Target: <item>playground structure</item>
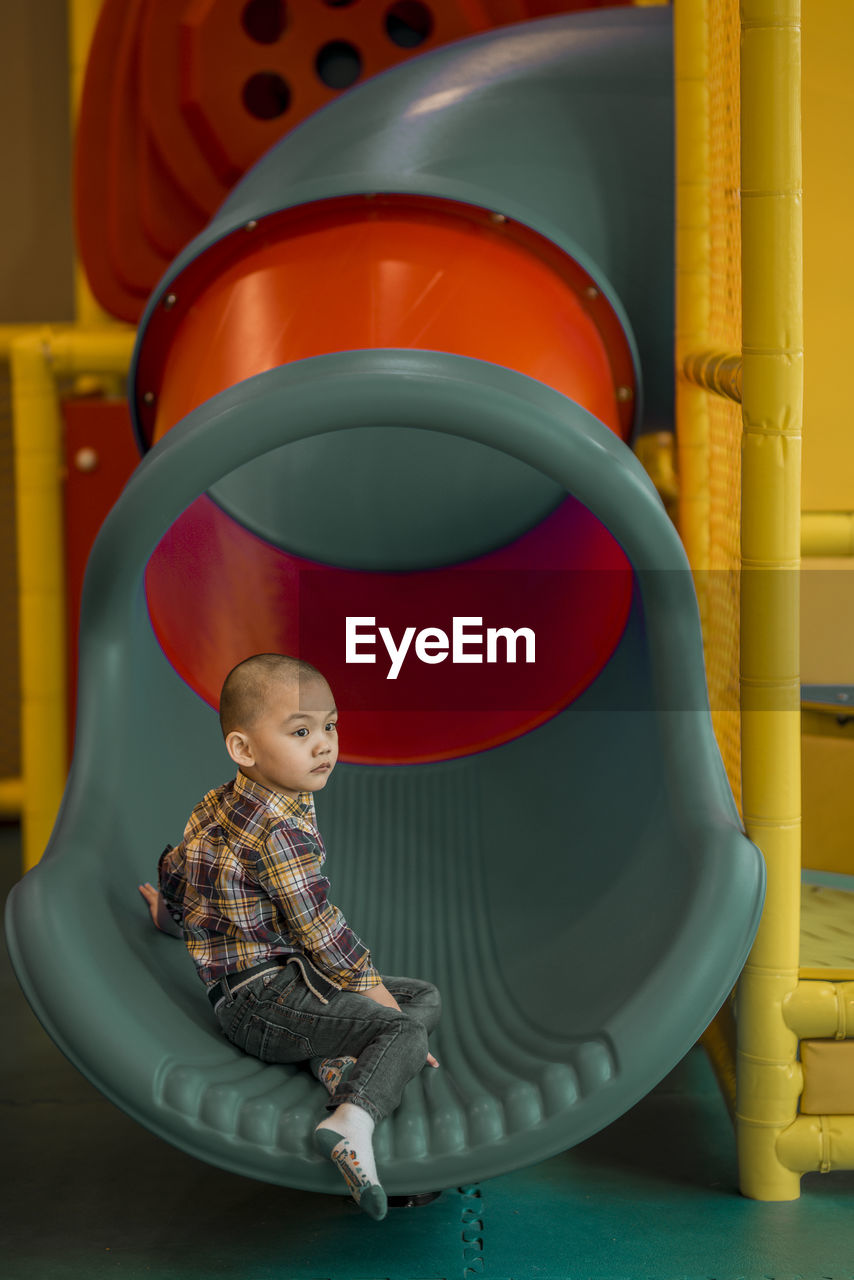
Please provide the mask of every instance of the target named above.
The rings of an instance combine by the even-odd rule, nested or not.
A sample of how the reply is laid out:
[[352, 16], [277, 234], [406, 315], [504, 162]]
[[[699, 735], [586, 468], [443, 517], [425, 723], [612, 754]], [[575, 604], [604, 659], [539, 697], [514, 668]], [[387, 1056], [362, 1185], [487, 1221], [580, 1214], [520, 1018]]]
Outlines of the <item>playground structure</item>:
[[[386, 420], [411, 434], [433, 431], [425, 404], [448, 422], [456, 454], [442, 451], [425, 457], [426, 474], [436, 476], [452, 457], [470, 492], [485, 479], [478, 518], [450, 521], [444, 562], [490, 557], [515, 531], [491, 523], [508, 485], [525, 493], [521, 526], [580, 518], [589, 538], [598, 521], [626, 553], [635, 579], [630, 603], [620, 604], [619, 590], [604, 605], [600, 666], [578, 656], [542, 705], [559, 759], [595, 758], [594, 739], [578, 736], [578, 711], [625, 708], [630, 690], [645, 692], [630, 706], [639, 738], [625, 741], [626, 761], [647, 755], [660, 767], [634, 780], [634, 811], [649, 805], [658, 824], [641, 841], [629, 829], [609, 832], [610, 851], [638, 842], [623, 868], [628, 894], [636, 892], [635, 875], [657, 884], [649, 839], [669, 846], [671, 862], [659, 863], [659, 884], [697, 835], [697, 864], [667, 904], [675, 943], [668, 955], [647, 956], [649, 974], [659, 974], [659, 991], [635, 992], [617, 983], [604, 1002], [631, 1012], [620, 1031], [579, 988], [576, 1003], [585, 1011], [586, 1035], [576, 1025], [527, 1025], [517, 1017], [510, 1051], [489, 1076], [489, 1028], [481, 1026], [467, 1042], [464, 1011], [453, 1024], [461, 1047], [457, 1088], [470, 1102], [469, 1121], [454, 1111], [454, 1097], [429, 1099], [429, 1113], [445, 1119], [439, 1143], [414, 1099], [386, 1157], [394, 1163], [394, 1189], [419, 1190], [420, 1181], [487, 1175], [568, 1146], [621, 1111], [650, 1086], [702, 1031], [740, 969], [754, 924], [758, 888], [706, 727], [705, 698], [698, 691], [692, 602], [683, 593], [655, 600], [656, 582], [688, 579], [663, 514], [625, 451], [585, 410], [625, 438], [638, 415], [634, 396], [638, 366], [647, 392], [647, 428], [666, 425], [671, 358], [664, 340], [669, 272], [661, 248], [670, 252], [667, 221], [649, 241], [652, 210], [633, 205], [610, 246], [632, 246], [632, 226], [649, 257], [638, 275], [624, 268], [644, 255], [584, 242], [584, 207], [575, 213], [571, 241], [529, 186], [543, 143], [517, 189], [490, 192], [484, 200], [483, 174], [454, 183], [434, 169], [435, 185], [416, 187], [380, 128], [371, 149], [372, 102], [386, 107], [395, 84], [408, 96], [408, 110], [423, 122], [431, 91], [448, 95], [434, 112], [451, 112], [460, 83], [442, 82], [440, 72], [465, 64], [452, 48], [361, 88], [339, 116], [353, 130], [338, 143], [349, 164], [358, 138], [365, 138], [359, 185], [336, 183], [334, 147], [325, 173], [312, 171], [314, 140], [332, 120], [332, 107], [288, 139], [234, 193], [208, 231], [184, 251], [149, 301], [133, 365], [138, 434], [144, 444], [163, 438], [140, 468], [102, 538], [87, 588], [94, 640], [81, 677], [81, 709], [74, 769], [55, 844], [77, 849], [45, 863], [45, 874], [29, 879], [29, 898], [18, 892], [16, 949], [22, 982], [60, 1045], [96, 1079], [52, 1007], [54, 978], [25, 961], [23, 935], [50, 917], [50, 876], [54, 893], [80, 865], [94, 785], [89, 741], [137, 716], [166, 717], [167, 708], [194, 742], [213, 741], [211, 714], [163, 666], [162, 654], [207, 701], [227, 666], [230, 643], [239, 657], [245, 635], [228, 640], [202, 677], [195, 655], [182, 650], [174, 610], [196, 579], [197, 549], [202, 535], [222, 546], [222, 530], [190, 526], [193, 561], [162, 577], [149, 553], [176, 516], [201, 491], [217, 484], [210, 517], [289, 546], [295, 530], [270, 526], [276, 504], [253, 501], [277, 473], [258, 474], [247, 488], [230, 475], [275, 442], [272, 405], [287, 393], [308, 468], [328, 463], [329, 408], [321, 409], [316, 378], [338, 385], [335, 418], [375, 447], [372, 471], [391, 452], [388, 429], [381, 439], [369, 439]], [[743, 1190], [760, 1198], [792, 1198], [801, 1173], [813, 1168], [851, 1167], [854, 1120], [844, 1114], [796, 1113], [808, 1054], [846, 1048], [847, 974], [820, 964], [822, 977], [799, 977], [798, 882], [799, 704], [796, 626], [800, 447], [799, 56], [798, 6], [771, 21], [761, 5], [744, 6], [742, 167], [743, 259], [737, 266], [739, 179], [733, 119], [719, 105], [733, 94], [739, 23], [731, 5], [676, 5], [677, 122], [677, 370], [681, 534], [697, 579], [712, 711], [733, 791], [741, 799], [748, 835], [762, 849], [768, 866], [768, 902], [755, 946], [738, 986], [738, 1058], [729, 1003], [707, 1038], [725, 1088], [736, 1080]], [[524, 324], [568, 325], [575, 342], [599, 353], [599, 377], [579, 386], [579, 366], [543, 371], [500, 353], [508, 325], [499, 318], [478, 350], [464, 344], [472, 341], [464, 323], [455, 338], [445, 327], [434, 342], [437, 350], [453, 354], [428, 358], [425, 353], [379, 352], [364, 365], [343, 354], [356, 343], [346, 324], [319, 364], [317, 350], [281, 349], [258, 366], [239, 350], [238, 366], [217, 383], [206, 370], [200, 387], [181, 377], [180, 352], [203, 353], [219, 335], [206, 316], [217, 315], [222, 274], [239, 302], [241, 280], [293, 271], [304, 261], [293, 209], [308, 208], [311, 234], [317, 231], [310, 200], [332, 201], [322, 256], [338, 234], [349, 240], [357, 226], [385, 234], [405, 220], [443, 254], [463, 236], [482, 288], [494, 271], [495, 253], [517, 283], [517, 298], [533, 300]], [[137, 1024], [124, 1027], [125, 1043], [133, 1048], [138, 1098], [149, 1091], [150, 1112], [123, 1097], [115, 1081], [98, 1080], [107, 1094], [173, 1141], [222, 1162], [221, 1143], [256, 1142], [253, 1156], [232, 1158], [229, 1166], [271, 1177], [269, 1132], [278, 1098], [258, 1093], [252, 1071], [240, 1071], [200, 1032], [191, 977], [175, 976], [177, 962], [162, 946], [140, 967], [137, 983], [144, 1035]], [[55, 434], [55, 394], [41, 339], [18, 338], [13, 353], [21, 457], [39, 455], [32, 405], [41, 405], [48, 434]], [[373, 545], [342, 545], [348, 514], [343, 512], [336, 550], [302, 545], [305, 560], [336, 560], [351, 572], [410, 569], [413, 574], [436, 567], [425, 557], [424, 531], [413, 524], [394, 549], [404, 559], [391, 566], [376, 561], [402, 513], [390, 507]], [[42, 594], [29, 607], [48, 602], [51, 632], [63, 633], [59, 530], [23, 508], [22, 583], [39, 584]], [[127, 332], [49, 337], [56, 367], [63, 371], [119, 373], [131, 355]], [[46, 719], [27, 728], [31, 744], [45, 742], [47, 725], [57, 756], [50, 771], [60, 788], [64, 773], [64, 641], [54, 648], [53, 682], [25, 642]], [[307, 1100], [292, 1081], [286, 1109], [296, 1118], [276, 1138], [297, 1156], [298, 1184], [333, 1189], [302, 1160]], [[705, 977], [691, 977], [689, 922], [696, 942], [731, 908], [738, 932], [727, 962], [703, 946]], [[483, 724], [476, 740], [461, 744], [475, 762], [483, 747], [505, 744], [479, 758], [492, 764], [513, 741], [537, 742], [532, 724]], [[666, 170], [666, 139], [650, 128], [644, 147], [630, 147], [601, 171], [619, 173], [628, 190], [631, 163]], [[665, 14], [625, 14], [620, 19], [583, 17], [575, 31], [628, 30], [636, 41], [662, 29]], [[657, 1056], [637, 1053], [643, 1027], [655, 1019], [656, 998], [684, 1001]], [[47, 842], [57, 791], [43, 788], [40, 815], [31, 803], [25, 738], [29, 838], [33, 862]], [[178, 821], [217, 759], [199, 754], [181, 788], [170, 790], [163, 809]], [[678, 800], [668, 809], [663, 791], [704, 801], [706, 818], [730, 833], [721, 842], [704, 840]], [[593, 911], [578, 925], [578, 967], [595, 950], [608, 954], [604, 920]], [[518, 460], [540, 472], [529, 489], [516, 460], [506, 477], [465, 455], [471, 444]], [[112, 888], [99, 915], [106, 951], [118, 944], [116, 928], [131, 929]], [[377, 814], [390, 802], [388, 762], [368, 743], [352, 763], [374, 761]], [[496, 920], [509, 919], [499, 890], [468, 957], [487, 955]], [[139, 639], [141, 576], [147, 564], [147, 589], [160, 654], [149, 638]], [[132, 850], [141, 873], [162, 832], [141, 824]], [[680, 735], [668, 737], [668, 713], [689, 711], [695, 761]], [[164, 974], [179, 986], [168, 1023], [155, 1032], [163, 1008], [156, 1001]], [[546, 433], [514, 441], [508, 404]], [[131, 752], [115, 765], [117, 795], [125, 777], [138, 778], [145, 763]], [[583, 832], [598, 837], [607, 789], [595, 793]], [[448, 869], [446, 890], [461, 912], [476, 881], [454, 881]], [[94, 1057], [108, 1060], [116, 1052], [103, 1027], [91, 1027]], [[192, 1066], [164, 1057], [158, 1063], [158, 1043], [184, 1044]], [[159, 761], [156, 786], [168, 791], [181, 759]], [[564, 449], [550, 449], [545, 423], [564, 422]], [[592, 127], [600, 159], [615, 135], [599, 122]], [[275, 188], [276, 154], [287, 158], [287, 196]], [[742, 523], [738, 511], [738, 443], [743, 418]], [[82, 937], [68, 936], [69, 963], [86, 956]], [[346, 841], [346, 828], [330, 813], [330, 845]], [[517, 562], [525, 572], [555, 571], [551, 560]], [[452, 986], [464, 954], [449, 958], [443, 986]], [[560, 809], [547, 816], [544, 829], [554, 834], [567, 819]], [[589, 458], [607, 454], [612, 465], [606, 481]], [[656, 325], [637, 322], [652, 292]], [[495, 1007], [495, 992], [481, 981], [481, 1008]], [[54, 491], [51, 454], [41, 455], [47, 467], [43, 489]], [[582, 884], [590, 902], [604, 894], [604, 884]], [[127, 692], [143, 670], [146, 698]], [[611, 907], [623, 930], [628, 899]], [[544, 295], [535, 295], [535, 273], [548, 275]], [[281, 243], [296, 244], [292, 262], [282, 262]], [[503, 37], [503, 48], [526, 39], [521, 30]], [[642, 944], [642, 930], [629, 931], [630, 950]], [[527, 374], [558, 391], [532, 390]], [[362, 417], [348, 407], [358, 385]], [[465, 1060], [477, 1064], [465, 1094]], [[666, 185], [649, 183], [656, 199], [667, 195]], [[236, 562], [235, 580], [245, 578], [246, 560]], [[458, 767], [459, 805], [468, 794]], [[230, 340], [210, 363], [220, 369]], [[429, 955], [414, 954], [409, 964], [430, 963]], [[118, 840], [108, 821], [101, 840]], [[798, 1063], [799, 1037], [811, 1039]], [[248, 228], [261, 246], [244, 246]], [[24, 532], [39, 524], [41, 543]], [[668, 638], [663, 619], [679, 620]], [[743, 273], [743, 330], [738, 277]], [[616, 582], [621, 564], [606, 561]], [[356, 900], [365, 920], [371, 903]], [[483, 361], [508, 365], [490, 373]], [[603, 64], [614, 68], [613, 43]], [[639, 132], [651, 121], [638, 112]], [[544, 313], [541, 298], [558, 303]]]

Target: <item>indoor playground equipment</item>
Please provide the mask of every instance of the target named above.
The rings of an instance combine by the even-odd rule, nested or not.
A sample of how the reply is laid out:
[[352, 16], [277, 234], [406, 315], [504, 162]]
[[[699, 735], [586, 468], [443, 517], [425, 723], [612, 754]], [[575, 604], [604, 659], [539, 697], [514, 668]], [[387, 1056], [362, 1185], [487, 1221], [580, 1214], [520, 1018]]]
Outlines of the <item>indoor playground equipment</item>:
[[[83, 614], [79, 720], [72, 773], [47, 855], [11, 896], [7, 928], [18, 974], [36, 1011], [64, 1051], [116, 1102], [163, 1137], [217, 1164], [290, 1185], [338, 1191], [306, 1144], [320, 1102], [310, 1079], [234, 1055], [217, 1035], [181, 948], [148, 928], [133, 888], [204, 788], [226, 775], [211, 705], [224, 670], [250, 647], [312, 647], [346, 711], [345, 761], [319, 804], [338, 898], [385, 968], [421, 971], [443, 987], [447, 1006], [435, 1047], [444, 1069], [416, 1081], [377, 1143], [390, 1190], [416, 1191], [497, 1173], [564, 1148], [615, 1117], [667, 1070], [725, 1002], [704, 1036], [737, 1127], [742, 1191], [765, 1200], [797, 1197], [803, 1172], [854, 1167], [854, 1099], [846, 1098], [853, 967], [816, 943], [816, 903], [836, 930], [851, 917], [842, 890], [807, 892], [800, 935], [800, 699], [798, 655], [803, 312], [801, 245], [801, 56], [799, 0], [677, 0], [672, 64], [668, 9], [618, 9], [525, 23], [559, 4], [322, 5], [312, 11], [336, 57], [311, 72], [363, 76], [391, 66], [388, 44], [357, 33], [358, 10], [404, 24], [407, 62], [347, 93], [296, 68], [288, 99], [275, 79], [257, 80], [263, 50], [291, 37], [312, 49], [305, 27], [276, 35], [262, 26], [277, 4], [158, 6], [105, 4], [89, 64], [93, 88], [79, 118], [78, 189], [93, 196], [80, 239], [88, 279], [111, 316], [141, 322], [129, 391], [142, 462], [104, 528], [89, 568]], [[60, 556], [34, 513], [36, 490], [48, 492], [58, 375], [123, 371], [131, 354], [129, 328], [24, 334], [14, 345], [25, 697], [24, 810], [33, 863], [45, 845], [64, 776], [61, 662], [38, 663], [60, 614], [52, 591]], [[850, 170], [818, 138], [838, 135], [838, 100], [849, 100], [847, 3], [813, 7], [807, 74], [813, 256], [806, 297], [813, 309], [811, 460], [805, 474], [804, 554], [850, 555], [852, 519], [839, 374], [849, 320], [838, 285]], [[680, 542], [631, 451], [672, 425], [674, 256]], [[240, 133], [216, 96], [216, 50], [232, 40], [251, 126]], [[519, 664], [453, 665], [454, 619], [484, 657], [502, 629], [518, 630]], [[378, 628], [398, 640], [411, 624], [435, 665], [408, 651], [394, 682]], [[348, 617], [358, 623], [376, 664], [341, 661]], [[544, 871], [541, 892], [516, 883], [519, 853]], [[754, 931], [763, 884], [759, 848], [767, 871], [767, 899], [748, 963], [727, 1001]], [[671, 68], [675, 65], [676, 223], [673, 253]], [[520, 657], [529, 621], [548, 679]], [[322, 510], [288, 482], [322, 477]], [[79, 319], [102, 324], [83, 282]], [[438, 48], [504, 20], [519, 24]], [[121, 1002], [104, 975], [122, 968]], [[807, 865], [831, 867], [813, 841]], [[496, 715], [496, 681], [513, 676]], [[830, 869], [851, 873], [843, 848]]]
[[[248, 1059], [220, 1037], [184, 949], [152, 931], [135, 893], [165, 841], [176, 839], [197, 796], [228, 772], [213, 710], [223, 674], [246, 653], [279, 648], [309, 655], [329, 676], [342, 712], [342, 762], [319, 808], [338, 901], [385, 971], [423, 973], [443, 989], [445, 1009], [435, 1048], [442, 1070], [418, 1077], [376, 1139], [388, 1191], [421, 1192], [497, 1174], [564, 1149], [608, 1123], [651, 1088], [696, 1041], [736, 981], [758, 924], [764, 877], [761, 855], [744, 835], [711, 727], [695, 589], [681, 543], [647, 475], [624, 442], [640, 415], [641, 377], [651, 420], [668, 417], [671, 313], [671, 44], [668, 12], [619, 10], [519, 25], [445, 47], [373, 80], [302, 124], [255, 166], [159, 283], [139, 328], [130, 393], [144, 459], [99, 533], [84, 585], [76, 743], [65, 799], [45, 857], [11, 895], [7, 928], [16, 969], [29, 999], [61, 1049], [117, 1104], [174, 1144], [224, 1167], [284, 1185], [339, 1192], [337, 1173], [310, 1150], [324, 1096], [305, 1072]], [[363, 652], [412, 626], [420, 636], [393, 683], [383, 662], [352, 661], [344, 636], [355, 621]]]

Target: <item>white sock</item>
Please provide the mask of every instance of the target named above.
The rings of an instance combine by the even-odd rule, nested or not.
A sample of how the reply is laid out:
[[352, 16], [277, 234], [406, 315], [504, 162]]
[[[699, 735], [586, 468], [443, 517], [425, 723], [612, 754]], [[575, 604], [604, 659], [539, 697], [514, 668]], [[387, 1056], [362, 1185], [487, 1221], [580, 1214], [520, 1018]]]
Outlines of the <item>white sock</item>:
[[315, 1130], [315, 1142], [319, 1149], [332, 1160], [345, 1180], [356, 1203], [371, 1216], [379, 1220], [385, 1216], [387, 1204], [385, 1195], [379, 1183], [372, 1143], [374, 1120], [364, 1108], [352, 1103], [345, 1103], [338, 1106]]

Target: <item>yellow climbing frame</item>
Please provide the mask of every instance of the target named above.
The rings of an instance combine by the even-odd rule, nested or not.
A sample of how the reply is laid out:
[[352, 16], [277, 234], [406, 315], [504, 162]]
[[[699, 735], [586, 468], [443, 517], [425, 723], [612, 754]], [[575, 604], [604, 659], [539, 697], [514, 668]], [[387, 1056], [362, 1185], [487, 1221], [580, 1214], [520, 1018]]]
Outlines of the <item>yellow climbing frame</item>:
[[[800, 977], [800, 755], [799, 612], [801, 432], [803, 397], [803, 338], [800, 0], [741, 0], [699, 0], [676, 0], [677, 156], [677, 441], [680, 487], [679, 525], [698, 582], [710, 692], [719, 742], [748, 833], [764, 853], [768, 874], [767, 898], [759, 931], [734, 999], [707, 1035], [707, 1046], [735, 1113], [742, 1191], [755, 1199], [796, 1199], [803, 1172], [854, 1167], [854, 1116], [798, 1114], [803, 1081], [798, 1044], [807, 1037], [844, 1038], [850, 1026], [851, 983]], [[846, 517], [816, 516], [807, 520], [803, 545], [851, 552], [852, 527]]]

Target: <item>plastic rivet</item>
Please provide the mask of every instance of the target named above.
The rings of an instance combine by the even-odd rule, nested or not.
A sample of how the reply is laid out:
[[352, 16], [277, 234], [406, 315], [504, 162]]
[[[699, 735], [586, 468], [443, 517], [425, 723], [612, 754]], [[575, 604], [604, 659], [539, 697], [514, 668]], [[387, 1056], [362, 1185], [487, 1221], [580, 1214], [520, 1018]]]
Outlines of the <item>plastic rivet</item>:
[[591, 300], [594, 300], [600, 297], [600, 291], [595, 285], [590, 285], [585, 288], [584, 292], [586, 297]]
[[163, 306], [165, 310], [171, 310], [175, 305], [177, 301], [177, 296], [173, 293], [168, 293], [163, 300]]
[[624, 403], [630, 401], [633, 397], [633, 393], [631, 388], [625, 385], [616, 387], [616, 397], [618, 402]]
[[151, 391], [146, 391], [143, 395], [142, 399], [144, 404], [148, 406], [153, 405], [155, 401], [155, 394]]
[[245, 230], [250, 231], [256, 229], [257, 225], [257, 220], [251, 218], [245, 225]]
[[500, 224], [506, 223], [507, 219], [506, 215], [498, 212], [490, 212], [490, 219], [493, 223]]
[[74, 465], [77, 470], [86, 473], [90, 473], [97, 469], [99, 462], [99, 457], [98, 453], [94, 448], [86, 446], [77, 450], [74, 456]]

